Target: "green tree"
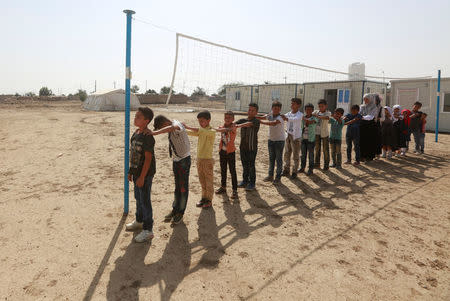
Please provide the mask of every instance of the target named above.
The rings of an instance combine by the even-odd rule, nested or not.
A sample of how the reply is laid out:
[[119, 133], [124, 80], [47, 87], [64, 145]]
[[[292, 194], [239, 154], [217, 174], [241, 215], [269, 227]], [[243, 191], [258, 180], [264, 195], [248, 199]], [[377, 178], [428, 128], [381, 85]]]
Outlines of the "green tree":
[[150, 95], [157, 95], [158, 94], [155, 90], [151, 89], [148, 89], [145, 93], [145, 94]]
[[139, 90], [140, 89], [139, 86], [135, 85], [133, 85], [130, 90], [131, 90], [132, 93], [137, 93]]
[[51, 90], [47, 87], [42, 87], [39, 91], [39, 96], [49, 96], [53, 95], [52, 90]]
[[79, 89], [75, 95], [76, 96], [78, 96], [81, 101], [85, 101], [87, 99], [87, 95], [88, 96], [86, 91], [81, 89]]
[[[170, 87], [168, 86], [163, 86], [160, 90], [160, 94], [169, 94], [170, 92]], [[177, 93], [173, 90], [172, 89], [172, 94], [176, 94]]]
[[196, 88], [191, 95], [191, 97], [196, 96], [205, 96], [206, 94], [206, 93], [204, 89], [200, 87], [196, 87]]
[[221, 96], [225, 96], [226, 92], [226, 88], [229, 87], [239, 86], [245, 84], [242, 82], [238, 81], [236, 82], [232, 82], [224, 84], [218, 89], [217, 94]]

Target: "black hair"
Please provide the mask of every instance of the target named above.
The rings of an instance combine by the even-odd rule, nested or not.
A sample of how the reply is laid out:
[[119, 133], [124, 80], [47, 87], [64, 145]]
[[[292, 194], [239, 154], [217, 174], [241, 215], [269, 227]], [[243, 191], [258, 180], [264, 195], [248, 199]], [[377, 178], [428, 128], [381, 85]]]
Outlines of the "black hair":
[[321, 99], [318, 101], [318, 105], [322, 104], [327, 105], [327, 101], [325, 99]]
[[282, 104], [282, 103], [278, 101], [273, 101], [272, 104], [272, 108], [275, 107], [279, 107], [281, 110]]
[[155, 117], [154, 122], [154, 130], [158, 130], [162, 128], [165, 123], [169, 122], [169, 123], [171, 122], [168, 118], [163, 115], [159, 115]]
[[233, 111], [227, 111], [223, 114], [226, 116], [232, 116], [234, 119], [234, 115], [235, 115]]
[[205, 110], [200, 112], [197, 114], [197, 119], [202, 118], [207, 119], [205, 120], [209, 120], [211, 119], [211, 115], [209, 111]]
[[309, 108], [308, 107], [313, 109], [314, 111], [314, 105], [311, 103], [307, 103], [305, 106], [305, 108]]
[[145, 119], [145, 120], [149, 120], [149, 124], [152, 121], [154, 114], [152, 110], [150, 108], [146, 107], [139, 107], [138, 110], [141, 114], [142, 113]]
[[296, 104], [301, 105], [302, 101], [300, 98], [293, 98], [292, 97], [291, 102], [295, 102]]
[[[342, 108], [338, 108], [334, 111], [343, 115], [344, 113], [344, 109]], [[358, 109], [359, 111], [359, 106]]]
[[422, 107], [422, 103], [418, 101], [417, 100], [414, 104], [414, 105], [418, 105], [418, 106]]
[[257, 112], [259, 109], [259, 107], [257, 103], [253, 103], [253, 102], [249, 104], [249, 107], [253, 107], [256, 108]]
[[360, 109], [359, 105], [355, 104], [356, 105], [352, 105], [351, 110], [358, 110], [358, 113]]

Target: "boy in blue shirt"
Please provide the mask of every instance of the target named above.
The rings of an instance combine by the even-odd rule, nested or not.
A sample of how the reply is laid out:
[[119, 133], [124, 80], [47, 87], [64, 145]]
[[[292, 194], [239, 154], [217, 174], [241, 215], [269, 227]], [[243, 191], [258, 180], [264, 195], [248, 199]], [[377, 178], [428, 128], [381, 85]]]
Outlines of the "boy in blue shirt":
[[355, 160], [354, 165], [356, 166], [360, 164], [360, 144], [359, 146], [360, 138], [360, 129], [359, 127], [362, 117], [359, 113], [359, 109], [360, 109], [358, 105], [353, 105], [351, 108], [351, 113], [347, 114], [345, 118], [345, 125], [347, 125], [346, 139], [347, 149], [347, 160], [344, 164], [351, 164], [352, 142], [355, 152]]
[[297, 171], [301, 173], [305, 171], [307, 155], [309, 162], [309, 167], [307, 175], [312, 175], [314, 167], [314, 152], [316, 135], [315, 132], [316, 126], [318, 122], [318, 118], [317, 118], [312, 115], [314, 107], [311, 103], [305, 104], [305, 113], [302, 120], [302, 128], [301, 157], [301, 167], [299, 171]]
[[333, 163], [331, 166], [339, 169], [342, 168], [341, 142], [342, 140], [342, 131], [344, 124], [342, 117], [345, 111], [341, 108], [337, 108], [334, 113], [334, 114], [330, 119], [331, 128], [330, 133], [330, 137], [329, 141], [331, 150], [331, 155]]

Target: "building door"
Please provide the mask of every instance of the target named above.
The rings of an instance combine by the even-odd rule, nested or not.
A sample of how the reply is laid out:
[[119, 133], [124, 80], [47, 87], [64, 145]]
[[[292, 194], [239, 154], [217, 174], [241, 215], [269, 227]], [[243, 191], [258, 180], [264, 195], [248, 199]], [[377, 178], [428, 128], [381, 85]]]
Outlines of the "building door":
[[349, 89], [338, 89], [337, 92], [337, 101], [336, 108], [341, 108], [344, 110], [344, 114], [345, 114], [349, 113], [351, 101], [350, 102], [351, 96], [351, 90]]
[[328, 105], [328, 110], [332, 112], [336, 109], [337, 103], [337, 89], [328, 89], [330, 90], [325, 90], [324, 94], [324, 99], [327, 101]]

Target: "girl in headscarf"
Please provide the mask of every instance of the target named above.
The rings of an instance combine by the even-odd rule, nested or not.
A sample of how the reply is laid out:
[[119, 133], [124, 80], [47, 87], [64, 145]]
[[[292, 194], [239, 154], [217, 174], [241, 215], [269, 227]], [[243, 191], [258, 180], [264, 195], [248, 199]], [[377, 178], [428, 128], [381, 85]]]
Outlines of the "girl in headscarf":
[[393, 108], [393, 122], [394, 130], [395, 144], [392, 149], [392, 150], [395, 154], [395, 156], [399, 156], [401, 153], [401, 149], [403, 146], [401, 145], [400, 134], [401, 136], [402, 126], [403, 122], [401, 112], [401, 106], [399, 105], [395, 105], [391, 108]]
[[401, 152], [402, 155], [405, 156], [409, 146], [409, 142], [411, 141], [410, 134], [411, 136], [410, 127], [410, 119], [411, 111], [407, 109], [403, 109], [401, 112], [403, 117], [403, 126], [402, 135], [400, 139], [404, 139], [405, 143], [403, 144], [405, 145]]
[[381, 153], [380, 120], [382, 116], [382, 108], [380, 104], [381, 100], [378, 94], [371, 93], [369, 94], [365, 94], [363, 98], [364, 104], [361, 105], [360, 110], [360, 114], [364, 117], [360, 124], [360, 142], [361, 160], [368, 161], [372, 160]]
[[384, 113], [385, 117], [381, 124], [381, 131], [382, 153], [382, 158], [386, 158], [386, 157], [390, 159], [392, 156], [392, 149], [395, 144], [395, 136], [393, 122], [393, 110], [389, 106], [385, 106], [384, 109]]

